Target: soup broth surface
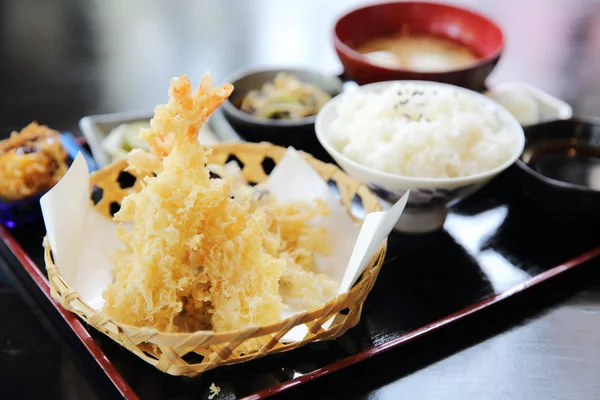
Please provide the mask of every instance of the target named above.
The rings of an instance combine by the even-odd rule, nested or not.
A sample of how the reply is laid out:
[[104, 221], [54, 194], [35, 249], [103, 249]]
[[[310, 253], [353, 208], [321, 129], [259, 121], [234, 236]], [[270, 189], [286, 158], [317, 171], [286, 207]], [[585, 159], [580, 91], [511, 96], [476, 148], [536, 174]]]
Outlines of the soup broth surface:
[[368, 57], [370, 61], [386, 67], [399, 68], [404, 68], [422, 72], [435, 72], [465, 67], [477, 60], [476, 54], [466, 46], [448, 39], [429, 35], [402, 34], [391, 37], [377, 38], [369, 41], [354, 50]]

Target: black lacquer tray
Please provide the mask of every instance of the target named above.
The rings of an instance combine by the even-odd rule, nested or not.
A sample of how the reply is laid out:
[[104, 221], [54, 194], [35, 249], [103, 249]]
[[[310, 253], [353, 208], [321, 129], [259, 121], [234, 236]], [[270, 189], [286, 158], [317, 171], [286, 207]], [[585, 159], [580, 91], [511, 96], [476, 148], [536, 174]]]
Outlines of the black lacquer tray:
[[393, 233], [389, 238], [387, 257], [377, 282], [365, 304], [361, 322], [338, 340], [313, 344], [285, 353], [234, 366], [218, 368], [195, 378], [175, 377], [161, 373], [82, 322], [51, 299], [43, 265], [41, 239], [45, 232], [42, 224], [35, 224], [10, 231], [0, 227], [0, 254], [45, 308], [55, 324], [66, 335], [75, 339], [70, 341], [86, 366], [98, 372], [94, 375], [99, 384], [106, 386], [108, 395], [148, 399], [176, 398], [181, 399], [200, 399], [208, 397], [210, 383], [214, 383], [222, 389], [218, 400], [240, 398], [263, 398], [343, 368], [434, 331], [580, 265], [600, 254], [600, 231], [591, 231], [571, 225], [557, 225], [552, 218], [521, 201], [516, 171], [512, 167], [479, 192], [452, 209], [443, 231], [431, 234], [414, 236]]

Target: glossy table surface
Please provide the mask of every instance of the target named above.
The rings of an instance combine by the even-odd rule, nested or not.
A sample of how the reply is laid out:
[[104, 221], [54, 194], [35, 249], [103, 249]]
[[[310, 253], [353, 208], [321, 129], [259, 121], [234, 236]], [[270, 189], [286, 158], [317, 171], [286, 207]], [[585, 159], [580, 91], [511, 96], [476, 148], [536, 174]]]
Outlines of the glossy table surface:
[[[0, 2], [0, 54], [3, 61], [0, 70], [0, 135], [4, 136], [34, 119], [49, 126], [78, 133], [77, 122], [84, 115], [127, 110], [147, 110], [165, 100], [168, 78], [186, 72], [195, 83], [207, 68], [219, 82], [238, 68], [263, 65], [304, 65], [334, 73], [342, 72], [329, 39], [334, 18], [359, 1], [293, 1], [241, 0], [161, 2], [153, 1], [4, 0]], [[600, 397], [600, 263], [595, 262], [516, 298], [420, 340], [282, 394], [285, 398], [456, 399], [594, 399]], [[600, 116], [600, 1], [473, 0], [457, 2], [485, 12], [502, 24], [507, 36], [506, 52], [489, 82], [525, 81], [571, 102], [577, 115]], [[0, 398], [101, 398], [113, 395], [96, 386], [92, 373], [80, 365], [77, 354], [40, 311], [31, 295], [8, 268], [1, 268], [0, 285]], [[536, 247], [536, 258], [555, 251], [561, 242]], [[564, 248], [578, 247], [565, 239]]]

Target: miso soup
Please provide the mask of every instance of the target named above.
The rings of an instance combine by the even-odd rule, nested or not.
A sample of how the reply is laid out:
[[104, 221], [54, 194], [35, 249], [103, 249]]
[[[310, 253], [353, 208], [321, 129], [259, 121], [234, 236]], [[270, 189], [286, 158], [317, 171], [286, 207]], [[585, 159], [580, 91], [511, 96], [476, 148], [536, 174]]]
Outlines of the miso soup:
[[449, 39], [429, 35], [401, 34], [393, 37], [377, 38], [369, 41], [355, 49], [369, 58], [371, 62], [384, 66], [394, 68], [403, 68], [423, 72], [437, 72], [465, 67], [477, 60], [477, 56], [472, 50], [465, 46]]

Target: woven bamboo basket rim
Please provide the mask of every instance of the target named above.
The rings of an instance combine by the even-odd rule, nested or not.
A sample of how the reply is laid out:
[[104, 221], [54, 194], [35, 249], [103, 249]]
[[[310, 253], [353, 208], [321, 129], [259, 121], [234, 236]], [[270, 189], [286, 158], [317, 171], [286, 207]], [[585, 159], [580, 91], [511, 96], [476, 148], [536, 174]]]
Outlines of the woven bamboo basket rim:
[[[139, 327], [115, 321], [101, 314], [98, 310], [94, 309], [79, 299], [80, 305], [74, 308], [90, 319], [92, 315], [101, 317], [94, 319], [95, 323], [88, 321], [92, 325], [98, 325], [109, 331], [116, 333], [121, 331], [131, 337], [134, 343], [150, 342], [161, 345], [172, 346], [180, 345], [181, 338], [194, 338], [204, 345], [210, 345], [253, 337], [259, 329], [262, 335], [273, 333], [291, 324], [292, 326], [302, 325], [313, 320], [323, 314], [322, 310], [328, 310], [327, 315], [333, 312], [338, 312], [345, 308], [343, 302], [358, 290], [356, 283], [349, 291], [337, 296], [325, 304], [303, 312], [298, 312], [286, 318], [267, 325], [251, 325], [241, 330], [216, 332], [212, 330], [200, 330], [192, 332], [165, 332], [149, 327]], [[79, 296], [78, 292], [65, 282], [60, 275], [57, 266], [53, 263], [49, 242], [45, 236], [43, 245], [45, 249], [45, 260], [48, 272], [52, 271], [52, 282], [62, 295], [61, 297], [66, 300], [75, 295]], [[386, 243], [382, 243], [368, 265], [373, 265], [385, 250]], [[61, 279], [60, 285], [55, 284], [57, 279]], [[70, 302], [76, 299], [72, 298]]]
[[[43, 244], [46, 267], [53, 297], [64, 307], [78, 315], [88, 323], [157, 368], [170, 374], [191, 376], [218, 366], [242, 362], [272, 353], [290, 350], [311, 342], [336, 338], [358, 323], [362, 309], [362, 305], [373, 285], [383, 262], [388, 240], [383, 241], [358, 280], [351, 289], [320, 306], [306, 311], [295, 313], [285, 318], [267, 325], [253, 325], [240, 330], [215, 332], [211, 330], [200, 330], [192, 332], [166, 332], [148, 327], [139, 327], [117, 322], [85, 303], [77, 291], [66, 282], [54, 262], [49, 241], [45, 236]], [[245, 164], [242, 173], [247, 180], [262, 181], [268, 176], [261, 167], [262, 174], [246, 169], [246, 162], [257, 162], [261, 164], [265, 158], [271, 158], [277, 164], [284, 155], [287, 149], [268, 143], [254, 143], [237, 142], [212, 145], [213, 152], [209, 157], [209, 163], [224, 164], [230, 155], [234, 155]], [[322, 162], [305, 153], [299, 152], [325, 181], [334, 180], [340, 193], [340, 199], [348, 214], [356, 221], [356, 217], [351, 212], [351, 204], [355, 195], [360, 196], [366, 213], [381, 210], [378, 200], [364, 184], [348, 176], [336, 166]], [[122, 159], [92, 174], [90, 181], [90, 187], [123, 171], [128, 163]], [[233, 356], [233, 350], [247, 339], [262, 339], [265, 343], [258, 352]], [[302, 341], [282, 343], [281, 338], [291, 329], [305, 324], [309, 331]], [[192, 351], [205, 356], [205, 360], [198, 364], [188, 364], [180, 357]], [[147, 347], [148, 343], [160, 346], [160, 354]], [[325, 330], [322, 325], [333, 318], [333, 323]], [[345, 309], [354, 309], [347, 316], [339, 312]], [[102, 213], [110, 218], [110, 214]]]

